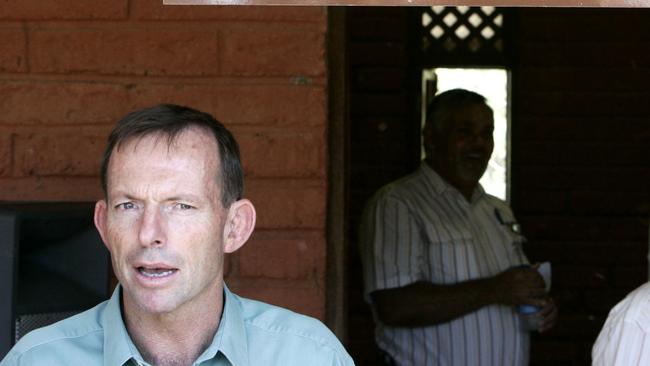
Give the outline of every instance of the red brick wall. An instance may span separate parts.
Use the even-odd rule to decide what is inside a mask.
[[[319,7],[164,7],[161,0],[40,1],[34,0],[8,0],[0,4],[0,200],[90,201],[101,197],[98,175],[99,161],[107,134],[117,119],[135,109],[164,102],[184,104],[208,111],[231,128],[241,145],[246,176],[246,196],[252,199],[258,210],[258,227],[250,242],[238,253],[227,258],[227,280],[237,292],[323,318],[325,314],[326,206],[327,180],[327,128],[326,9]]]

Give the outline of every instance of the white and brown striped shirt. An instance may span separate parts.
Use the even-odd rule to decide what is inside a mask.
[[[476,190],[470,203],[453,187],[447,183],[424,162],[416,172],[384,187],[370,200],[364,213],[361,228],[361,246],[363,262],[366,300],[370,302],[370,293],[376,290],[401,287],[420,281],[429,281],[435,284],[452,284],[493,276],[514,266],[528,263],[521,246],[524,238],[512,230],[515,220],[509,207],[502,201],[485,193],[481,187]],[[411,365],[424,366],[428,365],[445,366],[490,365],[495,366],[528,365],[529,336],[520,323],[520,319],[513,307],[490,305],[449,322],[433,326],[409,328],[384,326],[376,319],[376,339],[378,346],[392,356],[400,366]]]
[[[650,283],[646,283],[629,294],[611,310],[607,319],[592,349],[593,366],[637,366],[650,365]]]

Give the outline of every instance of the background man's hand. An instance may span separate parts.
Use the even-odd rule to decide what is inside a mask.
[[[558,316],[558,310],[552,298],[548,296],[545,300],[545,304],[542,308],[538,314],[541,319],[538,330],[541,334],[542,333],[550,329],[556,324]]]
[[[494,293],[497,303],[514,306],[521,305],[531,305],[543,308],[546,304],[546,293],[544,280],[535,268],[527,267],[512,268],[501,273],[492,278],[494,289]]]

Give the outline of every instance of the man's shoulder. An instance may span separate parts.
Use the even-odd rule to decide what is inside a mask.
[[[310,354],[305,352],[330,352],[337,357],[349,360],[351,366],[351,359],[338,339],[320,320],[280,307],[258,301],[237,296],[242,309],[242,313],[250,344],[258,344],[264,347],[274,344],[280,348],[284,348],[291,352],[299,351],[304,354]],[[317,358],[317,353],[312,355]]]
[[[506,210],[511,211],[511,209],[508,203],[504,200],[488,193],[486,192],[484,195],[485,199],[488,203],[496,208],[502,209]]]
[[[418,197],[426,187],[425,183],[423,182],[422,173],[417,171],[391,182],[381,187],[374,196],[374,199],[379,201],[395,199],[401,201],[408,201],[411,199],[419,199]]]
[[[611,321],[620,322],[634,323],[647,332],[650,332],[650,282],[648,282],[629,293],[629,294],[612,309],[610,313]]]
[[[8,365],[19,364],[19,360],[25,358],[37,360],[41,360],[49,358],[55,353],[60,355],[64,352],[68,352],[79,348],[78,346],[86,347],[103,340],[103,329],[99,317],[106,303],[101,303],[93,308],[47,326],[31,331],[19,340],[10,351],[1,365]],[[68,360],[73,360],[75,356],[72,354],[67,354]],[[53,361],[55,365],[60,364]]]

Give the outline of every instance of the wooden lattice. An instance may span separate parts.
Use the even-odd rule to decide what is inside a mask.
[[[427,63],[431,66],[448,65],[507,65],[505,33],[504,29],[506,14],[504,9],[489,6],[475,7],[460,6],[456,7],[433,6],[423,9],[421,18],[422,22],[421,33],[422,37],[421,50]]]

